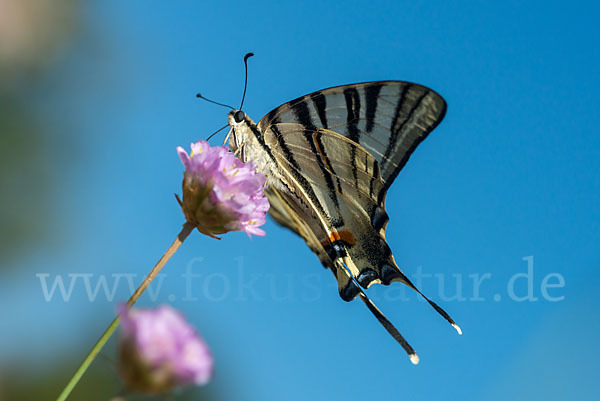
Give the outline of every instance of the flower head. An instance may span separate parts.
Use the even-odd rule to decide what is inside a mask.
[[[188,385],[204,385],[211,379],[213,367],[213,358],[207,345],[189,324],[185,320],[182,315],[170,307],[165,305],[155,309],[130,309],[124,305],[119,308],[122,319],[122,334],[120,351],[119,370],[127,386],[132,390],[154,394],[162,393],[176,387]]]
[[[265,177],[256,171],[252,162],[244,163],[231,154],[225,146],[212,147],[204,140],[191,145],[191,151],[190,155],[181,147],[176,148],[180,158],[186,169],[184,174],[182,208],[188,221],[194,224],[200,232],[212,236],[232,231],[245,231],[249,236],[254,235],[264,236],[265,232],[258,227],[264,224],[266,220],[265,216],[270,204],[264,194]]]

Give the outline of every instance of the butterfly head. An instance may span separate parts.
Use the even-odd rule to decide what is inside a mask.
[[[234,122],[237,123],[241,123],[245,120],[245,116],[246,117],[244,112],[240,110],[231,110],[233,111],[229,114],[232,114]]]
[[[228,123],[230,127],[230,131],[228,135],[230,150],[234,152],[243,152],[242,145],[248,143],[252,135],[251,136],[252,129],[257,127],[256,126],[253,121],[241,110],[233,110],[228,113]],[[237,155],[242,157],[242,155]]]

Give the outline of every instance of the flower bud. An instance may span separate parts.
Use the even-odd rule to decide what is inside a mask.
[[[213,358],[207,345],[189,324],[185,320],[182,315],[169,306],[164,306],[154,309],[131,309],[123,305],[120,309],[122,320],[122,331],[119,360],[119,373],[129,390],[150,394],[160,394],[181,386],[192,385],[204,385],[211,379],[213,367]]]

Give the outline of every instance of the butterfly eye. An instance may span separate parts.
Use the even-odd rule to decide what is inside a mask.
[[[240,111],[237,111],[234,116],[234,119],[236,123],[240,123],[245,119],[245,115],[244,112]]]

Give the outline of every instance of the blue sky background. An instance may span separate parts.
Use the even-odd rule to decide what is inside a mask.
[[[30,244],[0,281],[0,300],[5,313],[0,345],[4,361],[17,358],[43,372],[59,354],[81,358],[114,316],[115,303],[129,296],[124,277],[111,302],[102,293],[91,303],[80,280],[66,303],[58,293],[46,303],[38,274],[63,275],[82,273],[97,275],[135,274],[136,285],[174,238],[184,220],[172,193],[179,192],[183,169],[174,148],[204,138],[225,123],[227,110],[195,99],[198,91],[219,101],[238,105],[243,87],[243,54],[252,50],[245,110],[255,121],[285,101],[325,87],[361,81],[396,79],[421,83],[439,92],[449,104],[446,118],[415,153],[388,193],[388,242],[404,272],[444,275],[423,278],[421,289],[445,308],[464,329],[460,337],[431,308],[397,286],[373,288],[368,292],[419,353],[422,364],[413,367],[402,350],[358,301],[348,304],[339,299],[335,281],[299,238],[268,221],[266,237],[250,239],[237,232],[216,241],[195,232],[169,263],[155,302],[147,295],[138,303],[146,307],[168,302],[183,311],[209,342],[216,359],[216,378],[209,386],[218,399],[252,400],[361,399],[451,400],[593,400],[597,395],[600,319],[597,307],[600,273],[600,149],[598,7],[595,2],[509,1],[487,3],[431,1],[312,2],[277,4],[259,1],[237,3],[110,1],[82,5],[80,33],[69,42],[46,84],[30,101],[40,104],[59,142],[68,136],[72,147],[56,163],[66,166],[55,179],[54,203],[39,205],[56,223],[50,239]],[[508,283],[515,274],[527,272],[529,256],[533,256],[533,301],[519,302],[509,298]],[[548,289],[549,296],[565,298],[555,303],[542,297],[541,282],[552,272],[564,277],[564,287]],[[518,278],[513,289],[519,297],[527,293],[526,278]],[[471,275],[485,276],[476,302]],[[456,294],[457,276],[466,300],[446,299]],[[201,276],[185,283],[186,268]]]

